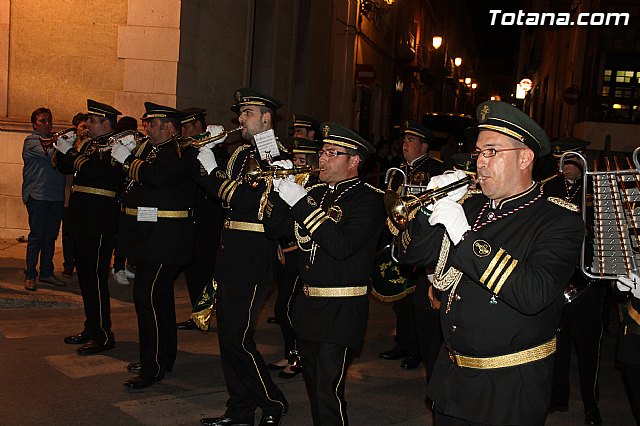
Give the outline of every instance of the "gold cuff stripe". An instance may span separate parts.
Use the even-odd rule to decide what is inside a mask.
[[[310,297],[350,297],[366,295],[367,293],[367,286],[339,287],[312,287],[305,283],[303,286],[303,292],[305,296]]]
[[[189,218],[190,214],[189,210],[180,211],[166,210],[157,210],[157,218]],[[138,216],[138,208],[123,207],[122,210],[126,215],[131,216]]]
[[[78,156],[74,162],[74,169],[76,170],[80,170],[81,168],[88,160],[86,157],[82,156]]]
[[[483,275],[481,276],[480,281],[484,285],[486,280],[487,279],[495,267],[499,260],[505,252],[503,249],[499,249],[498,251],[492,260],[489,264]]]
[[[315,224],[308,228],[309,234],[312,235],[319,226],[327,220],[329,219],[329,217],[325,215],[325,216],[319,219]]]
[[[636,324],[640,325],[640,315],[630,303],[628,306],[628,313],[631,318],[636,322]]]
[[[452,350],[448,350],[450,360],[455,364],[460,367],[479,369],[490,369],[511,367],[537,361],[546,358],[555,353],[556,349],[556,337],[554,336],[551,340],[535,347],[510,354],[491,357],[473,357],[461,355]]]
[[[518,264],[518,260],[517,259],[513,259],[511,263],[502,276],[495,287],[494,292],[497,295],[500,291],[502,287],[513,271],[517,265]]]
[[[237,186],[237,182],[232,180],[225,180],[225,181],[221,186],[218,192],[218,197],[223,200],[227,202],[230,202],[228,201],[227,196],[230,200],[229,193],[229,192],[233,190]]]
[[[107,189],[96,188],[77,185],[72,185],[72,192],[79,192],[97,195],[104,196],[112,198],[115,198],[117,194],[115,191],[105,190]]]
[[[139,169],[144,162],[143,160],[139,159],[134,159],[130,164],[129,175],[130,179],[131,179],[135,181],[139,181]]]
[[[261,233],[264,232],[264,228],[263,224],[257,223],[246,222],[226,220],[223,225],[224,229],[240,230],[242,231],[257,232]]]
[[[314,218],[307,223],[305,223],[305,225],[309,230],[314,229],[322,222],[328,218],[328,217],[325,212],[321,210],[320,214],[314,216],[316,217]]]
[[[308,215],[303,221],[303,226],[308,227],[310,223],[312,223],[317,217],[323,213],[323,211],[321,208],[317,208]]]
[[[486,285],[487,285],[488,289],[492,289],[497,278],[498,279],[499,278],[503,270],[508,262],[511,258],[511,256],[507,253],[502,259],[499,263],[497,267],[491,275]]]

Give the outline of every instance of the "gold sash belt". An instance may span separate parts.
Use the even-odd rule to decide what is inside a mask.
[[[305,283],[303,286],[303,292],[305,296],[310,297],[350,297],[366,295],[368,288],[367,286],[339,287],[312,287]]]
[[[97,195],[113,198],[117,197],[117,192],[103,189],[84,186],[78,185],[72,185],[72,192],[79,192]]]
[[[239,221],[225,220],[223,227],[226,229],[239,230],[253,232],[257,232],[261,233],[264,232],[264,226],[260,223],[243,222]]]
[[[461,355],[451,349],[447,348],[450,360],[456,365],[462,367],[478,369],[490,369],[511,367],[537,361],[545,358],[555,353],[556,349],[556,337],[554,336],[551,340],[535,347],[510,354],[491,357],[473,357]]]
[[[178,211],[172,210],[157,210],[157,218],[178,218],[176,219],[189,218],[191,215],[191,211],[187,210],[182,210]],[[138,208],[122,207],[122,212],[129,216],[138,216]]]

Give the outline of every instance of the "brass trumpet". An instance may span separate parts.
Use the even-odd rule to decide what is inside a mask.
[[[386,210],[390,221],[397,229],[402,230],[406,229],[409,223],[415,216],[417,210],[423,206],[434,202],[445,197],[451,192],[455,190],[471,184],[473,180],[471,176],[466,176],[461,179],[443,187],[425,191],[415,195],[399,196],[395,191],[389,190],[385,191],[384,201]]]
[[[66,139],[72,136],[64,136],[69,133],[73,133],[74,135],[77,133],[77,129],[74,126],[69,128],[65,129],[52,134],[49,138],[40,138],[41,146],[46,150],[52,147],[53,144],[57,142],[58,138],[62,138]]]
[[[231,130],[226,130],[218,134],[212,136],[207,132],[191,137],[183,137],[179,139],[178,143],[181,150],[184,150],[185,148],[190,146],[195,148],[199,148],[204,146],[209,143],[214,142],[230,134],[243,129],[244,127],[240,126]]]
[[[288,176],[317,172],[325,170],[321,168],[313,168],[311,165],[297,166],[290,169],[286,169],[275,166],[269,166],[265,168],[262,168],[257,160],[251,155],[247,160],[247,162],[243,176],[244,182],[248,184],[251,188],[257,188],[262,180],[270,178],[284,178]]]

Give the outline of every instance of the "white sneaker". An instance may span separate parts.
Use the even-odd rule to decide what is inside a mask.
[[[127,275],[125,271],[124,270],[120,270],[114,273],[113,272],[113,277],[118,284],[123,285],[128,285],[130,284],[128,278],[127,280]]]
[[[135,273],[134,271],[130,271],[128,267],[125,267],[125,269],[126,277],[130,279],[134,279],[135,277]]]

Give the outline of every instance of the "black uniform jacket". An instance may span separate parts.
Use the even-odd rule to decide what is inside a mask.
[[[145,141],[124,161],[123,168],[128,174],[126,186],[122,201],[123,212],[120,217],[120,230],[117,244],[124,256],[150,262],[160,262],[177,265],[190,263],[193,249],[194,230],[192,213],[195,197],[196,185],[193,174],[193,162],[183,160],[174,138],[155,146]],[[138,220],[137,216],[125,213],[141,207],[156,208],[160,211],[188,212],[187,217],[158,217],[156,222]]]
[[[290,208],[282,201],[277,193],[271,193],[272,210],[265,224],[268,234],[273,237],[282,237],[294,234],[301,250],[298,255],[300,278],[304,284],[312,287],[333,288],[370,286],[376,249],[385,218],[382,193],[363,183],[356,177],[339,182],[334,189],[325,184],[319,184],[309,188],[307,196]],[[340,297],[313,297],[300,295],[296,300],[293,312],[293,326],[298,338],[315,342],[331,343],[356,349],[362,344],[368,316],[368,295]]]
[[[69,232],[77,233],[116,234],[118,229],[119,205],[119,195],[123,181],[120,164],[112,164],[112,159],[109,151],[101,153],[99,147],[105,145],[109,136],[114,133],[110,133],[86,142],[79,148],[80,152],[75,149],[71,149],[65,154],[56,152],[57,168],[65,174],[74,174],[72,192],[69,199],[68,219],[65,224],[65,229]]]
[[[504,200],[494,209],[484,195],[472,196],[464,202],[463,207],[469,224],[477,230],[470,231],[457,247],[451,245],[448,255],[440,252],[444,237],[448,239],[442,226],[431,227],[424,214],[419,213],[403,236],[404,250],[401,254],[401,261],[434,266],[440,257],[446,262],[442,274],[455,281],[455,269],[462,272],[458,282],[441,295],[441,323],[446,347],[463,355],[475,357],[489,357],[509,354],[534,347],[552,339],[559,324],[563,301],[563,291],[578,259],[584,228],[582,220],[578,213],[542,197],[539,185],[535,184],[525,192]],[[546,415],[551,389],[553,357],[517,366],[492,369],[463,368],[453,365],[444,346],[435,366],[428,390],[430,398],[449,415],[478,422],[494,424],[542,424]]]
[[[233,229],[235,223],[241,226],[262,226],[262,218],[267,201],[266,184],[262,181],[257,188],[253,189],[248,184],[243,182],[243,174],[249,154],[253,153],[256,159],[260,157],[252,145],[246,144],[238,147],[231,156],[225,170],[221,168],[217,168],[207,177],[205,186],[211,195],[221,200],[227,209],[227,217],[222,233],[219,251],[216,258],[215,279],[222,282],[240,282],[252,285],[271,285],[275,280],[275,271],[277,259],[277,245],[275,241],[266,237],[264,231],[260,232],[241,229]]]

